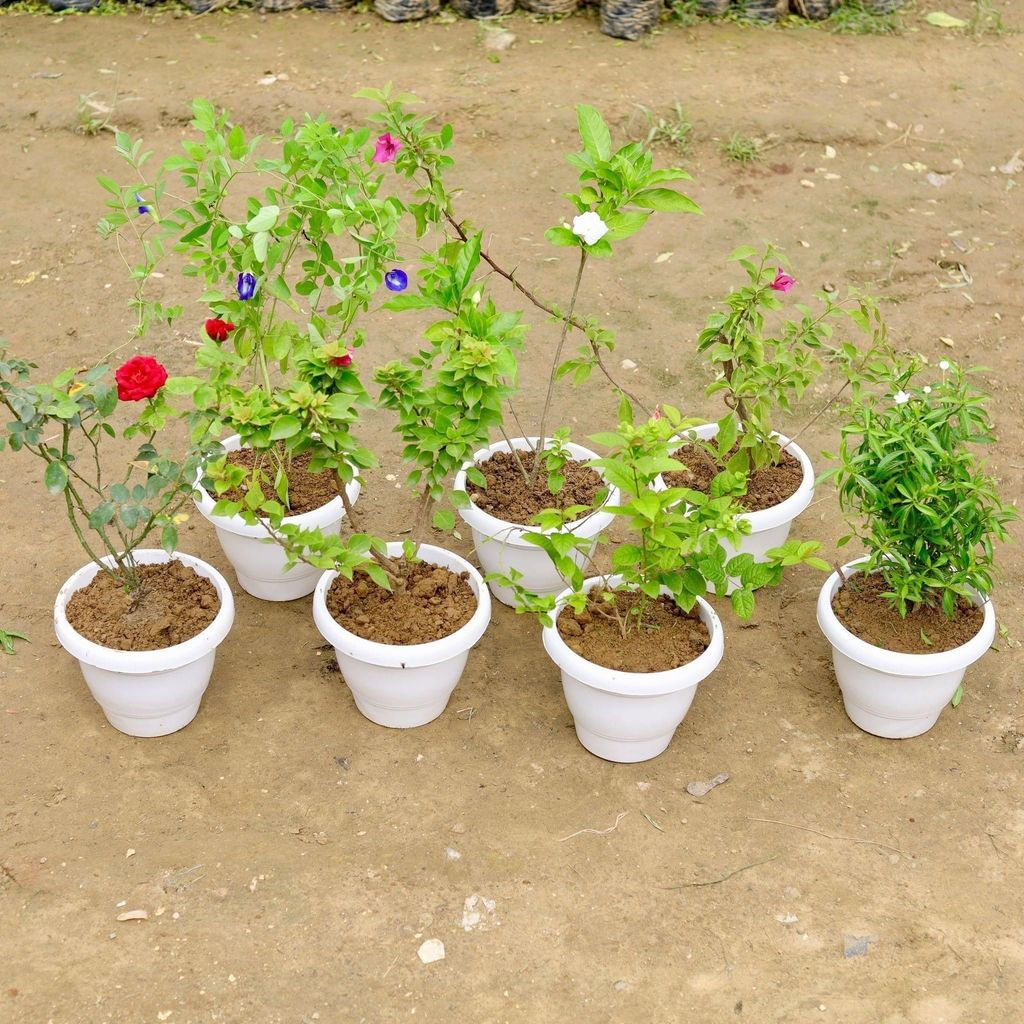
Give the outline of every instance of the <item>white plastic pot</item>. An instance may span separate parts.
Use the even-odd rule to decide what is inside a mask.
[[[742,514],[738,518],[750,523],[750,532],[744,535],[741,543],[737,548],[723,540],[728,559],[742,553],[751,553],[757,562],[766,562],[766,552],[785,543],[788,538],[793,521],[812,503],[814,489],[814,471],[808,456],[796,443],[776,432],[772,435],[788,453],[797,458],[801,465],[803,476],[798,490],[784,501],[767,509]],[[718,434],[718,425],[713,423],[692,428],[684,433],[694,435],[703,440],[712,440]],[[728,593],[735,589],[735,583],[730,581]]]
[[[138,564],[161,564],[176,559],[211,581],[217,590],[220,608],[213,622],[199,634],[183,643],[157,650],[133,652],[107,648],[86,639],[71,626],[64,612],[72,594],[88,585],[100,570],[96,564],[90,563],[79,570],[61,587],[56,599],[54,611],[55,632],[62,647],[78,661],[90,691],[112,726],[125,734],[138,737],[163,736],[182,729],[195,718],[212,672],[217,648],[227,635],[234,621],[234,602],[228,583],[218,571],[200,559],[176,551],[172,557],[161,550],[144,549],[134,552]],[[113,558],[104,558],[105,564],[113,565]]]
[[[967,668],[982,657],[992,644],[995,634],[995,616],[992,602],[975,595],[975,603],[984,608],[984,619],[979,632],[968,642],[949,651],[925,654],[893,652],[865,642],[845,628],[832,610],[832,600],[844,581],[837,571],[829,577],[820,591],[817,607],[817,622],[832,646],[834,667],[848,717],[863,731],[885,738],[908,738],[920,735],[931,729],[960,686]],[[842,567],[846,577],[856,572],[863,558]]]
[[[484,573],[506,573],[513,568],[523,575],[519,582],[526,589],[539,595],[559,593],[565,586],[565,580],[560,576],[544,551],[524,539],[526,534],[544,532],[537,528],[511,523],[492,516],[472,503],[458,510],[459,516],[471,527],[476,554]],[[590,545],[573,553],[574,560],[583,568],[598,536],[610,525],[614,518],[610,512],[599,511],[566,526],[564,531],[592,541]],[[496,452],[507,452],[511,450],[530,451],[538,444],[539,438],[511,438],[511,445],[503,440],[475,452],[473,462],[478,465]],[[515,606],[513,589],[490,582],[489,586],[494,596],[505,605]],[[567,447],[573,458],[583,462],[598,458],[596,452],[570,442]],[[453,487],[457,491],[467,491],[466,470],[471,464],[467,463],[456,476]],[[620,499],[618,490],[610,487],[607,505],[617,505]]]
[[[206,491],[197,479],[194,501],[200,513],[214,525],[219,542],[234,570],[240,586],[252,596],[269,601],[291,601],[311,594],[324,571],[300,562],[289,569],[284,551],[269,535],[264,526],[247,524],[241,516],[223,516],[214,514],[213,509],[218,499]],[[328,503],[307,513],[286,517],[284,523],[308,529],[319,528],[324,535],[338,535],[345,513],[344,504],[339,496]],[[357,478],[346,486],[349,504],[354,505],[360,493],[360,484]],[[240,450],[240,435],[233,435],[220,443],[226,451]]]
[[[452,552],[430,545],[420,545],[418,556],[427,563],[447,568],[456,573],[466,572],[477,601],[477,608],[470,620],[449,636],[425,644],[393,645],[367,640],[343,628],[327,610],[326,595],[338,573],[331,571],[324,574],[316,587],[313,600],[313,618],[320,633],[334,648],[340,670],[360,712],[373,723],[393,728],[411,728],[427,724],[442,714],[464,670],[470,650],[482,636],[490,621],[491,606],[490,597],[480,575],[470,563]],[[388,544],[388,554],[398,558],[403,552],[402,542]]]
[[[706,651],[688,664],[664,672],[634,673],[614,670],[594,664],[573,651],[562,638],[556,624],[543,629],[543,642],[549,656],[561,670],[563,688],[579,741],[590,752],[608,761],[627,763],[644,761],[660,755],[668,746],[677,728],[689,711],[699,683],[714,671],[722,659],[724,651],[724,632],[718,616],[707,602],[698,598],[699,614],[710,634],[710,643]],[[605,577],[586,580],[586,590],[605,583]],[[560,595],[555,618],[560,614],[569,590]],[[612,587],[620,583],[620,577],[612,576],[608,581]]]

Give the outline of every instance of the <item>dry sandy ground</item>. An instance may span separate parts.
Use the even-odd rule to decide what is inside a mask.
[[[752,628],[727,617],[727,652],[665,756],[637,767],[605,764],[580,748],[535,623],[499,607],[446,713],[426,729],[390,733],[363,721],[319,646],[306,601],[277,607],[239,595],[237,619],[196,722],[165,740],[131,740],[108,727],[49,628],[55,589],[83,561],[32,465],[2,457],[3,585],[0,622],[34,637],[14,659],[1,656],[0,1019],[13,1022],[567,1022],[838,1022],[842,1024],[974,1024],[1019,1021],[1023,977],[1020,651],[1004,642],[969,674],[965,701],[924,738],[896,744],[861,734],[845,717],[813,608],[821,577],[801,570],[764,598]],[[692,340],[712,300],[730,283],[721,260],[737,244],[769,238],[788,249],[802,287],[866,285],[883,298],[899,344],[984,365],[1000,436],[991,461],[1010,495],[1021,497],[1021,201],[1003,165],[1024,142],[1019,130],[1022,37],[955,38],[927,27],[895,39],[701,25],[630,47],[599,36],[592,18],[548,25],[512,20],[519,42],[491,63],[470,24],[387,27],[368,16],[182,17],[79,19],[0,18],[0,168],[0,326],[13,347],[51,369],[96,357],[128,337],[127,283],[115,254],[92,230],[103,200],[93,176],[117,171],[111,137],[76,134],[78,94],[120,95],[113,120],[168,153],[177,145],[195,92],[231,106],[248,128],[270,129],[287,115],[320,110],[343,122],[357,88],[394,79],[455,122],[466,210],[494,228],[493,248],[546,293],[564,298],[572,268],[550,258],[541,232],[562,215],[575,100],[596,102],[621,130],[642,128],[637,103],[661,112],[678,99],[696,123],[693,190],[705,218],[656,218],[645,236],[588,280],[582,306],[615,324],[641,394],[712,415]],[[409,501],[383,475],[401,471],[386,416],[372,416],[366,429],[384,456],[363,503],[383,535],[406,524]],[[578,440],[614,415],[614,396],[599,388],[559,399]],[[767,160],[751,171],[726,162],[715,143],[735,130],[779,137]],[[1014,634],[1024,613],[1020,546],[1006,549],[996,606]],[[833,497],[824,491],[797,529],[831,546],[841,530]],[[525,369],[528,403],[537,408],[552,329],[537,323]],[[370,344],[381,361],[416,345],[406,322],[382,321]],[[156,332],[144,346],[181,370],[191,357],[183,334]],[[212,533],[199,521],[181,546],[224,567]],[[701,801],[685,795],[685,783],[727,771],[732,779]],[[825,416],[809,435],[812,454],[835,442],[836,421]],[[415,952],[426,937],[444,941],[447,959],[424,967]],[[463,929],[466,898],[493,900],[477,929]],[[960,288],[938,260],[962,261],[974,283]],[[843,955],[849,938],[872,938],[863,956]],[[148,921],[116,923],[122,909],[148,909]],[[820,392],[792,419],[794,428],[819,406]],[[180,281],[166,280],[167,293],[193,299]],[[928,171],[952,175],[938,188]]]

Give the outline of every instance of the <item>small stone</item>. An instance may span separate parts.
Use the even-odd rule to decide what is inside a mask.
[[[794,924],[798,921],[798,917],[792,913],[778,914],[775,919],[780,923],[786,925]]]
[[[834,147],[830,145],[826,145],[824,151],[824,159],[832,160],[836,158],[837,152]]]
[[[874,935],[870,936],[864,936],[844,935],[844,958],[848,959],[863,956],[865,956],[868,952],[870,945],[878,941],[878,936]]]
[[[627,358],[621,361],[620,366],[623,370],[633,370],[637,368],[637,365],[634,361]]]
[[[503,51],[509,49],[516,41],[517,37],[513,32],[505,30],[497,31],[486,31],[483,41],[484,48],[491,51]]]
[[[136,850],[133,848],[129,848],[126,853],[126,859],[133,857],[136,853]]]
[[[451,826],[451,831],[456,834],[464,834],[466,830],[464,825],[460,823],[456,823]]]
[[[699,798],[706,796],[710,791],[728,781],[730,777],[728,773],[724,772],[707,781],[696,781],[688,783],[686,787],[686,792],[692,796]]]
[[[137,920],[148,920],[149,915],[147,911],[143,909],[137,909],[123,912],[117,916],[117,921],[122,922]]]
[[[422,943],[418,950],[418,957],[423,964],[428,964],[445,959],[446,954],[444,945],[442,941],[438,939],[428,939]]]
[[[450,861],[455,861],[460,860],[462,856],[460,852],[451,847],[447,847],[445,853],[446,859]]]

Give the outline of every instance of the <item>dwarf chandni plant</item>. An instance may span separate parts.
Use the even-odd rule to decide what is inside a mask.
[[[985,394],[976,386],[973,373],[948,360],[939,361],[937,374],[918,358],[894,360],[889,387],[884,391],[863,389],[849,406],[838,457],[839,464],[825,475],[836,480],[841,509],[847,514],[852,532],[839,541],[840,546],[855,538],[867,549],[866,572],[880,572],[887,585],[886,595],[901,617],[921,606],[939,606],[950,618],[955,614],[958,597],[987,596],[993,585],[994,543],[1007,540],[1007,524],[1019,517],[1016,509],[1000,500],[996,482],[977,450],[994,440]]]
[[[736,547],[749,527],[736,500],[744,485],[734,474],[722,474],[714,481],[709,495],[683,487],[662,488],[659,476],[679,467],[670,455],[679,433],[697,422],[684,420],[676,409],[665,405],[656,416],[635,425],[628,400],[621,403],[617,430],[596,435],[591,439],[609,449],[608,455],[589,463],[623,494],[621,505],[602,507],[619,517],[630,535],[612,551],[610,572],[598,571],[590,541],[563,529],[569,522],[596,511],[600,504],[543,512],[535,519],[539,530],[525,534],[528,541],[544,550],[568,586],[566,605],[579,612],[596,601],[598,612],[615,619],[622,635],[648,627],[647,608],[663,593],[686,612],[710,589],[723,596],[732,582],[731,604],[739,617],[748,619],[755,609],[755,589],[780,582],[784,567],[802,563],[826,570],[829,565],[816,555],[819,543],[791,540],[767,553],[767,561],[757,562],[751,554],[729,555],[726,545]],[[521,586],[519,572],[514,571],[495,577],[501,585],[513,588],[518,612],[535,612],[546,626],[552,624],[558,601],[555,595],[536,595]],[[639,595],[626,616],[617,611],[615,594],[624,590]],[[603,577],[604,585],[590,592],[585,585],[587,577]]]

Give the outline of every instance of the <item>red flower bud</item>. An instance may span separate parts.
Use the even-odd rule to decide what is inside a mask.
[[[346,367],[350,366],[353,360],[353,353],[348,349],[345,354],[331,359],[330,363],[335,366]]]
[[[206,319],[205,325],[205,329],[208,336],[216,342],[221,343],[227,340],[229,334],[235,330],[235,324],[217,318]]]
[[[166,368],[152,356],[136,356],[124,363],[115,373],[118,397],[122,401],[138,401],[151,398],[163,387],[169,377]]]

